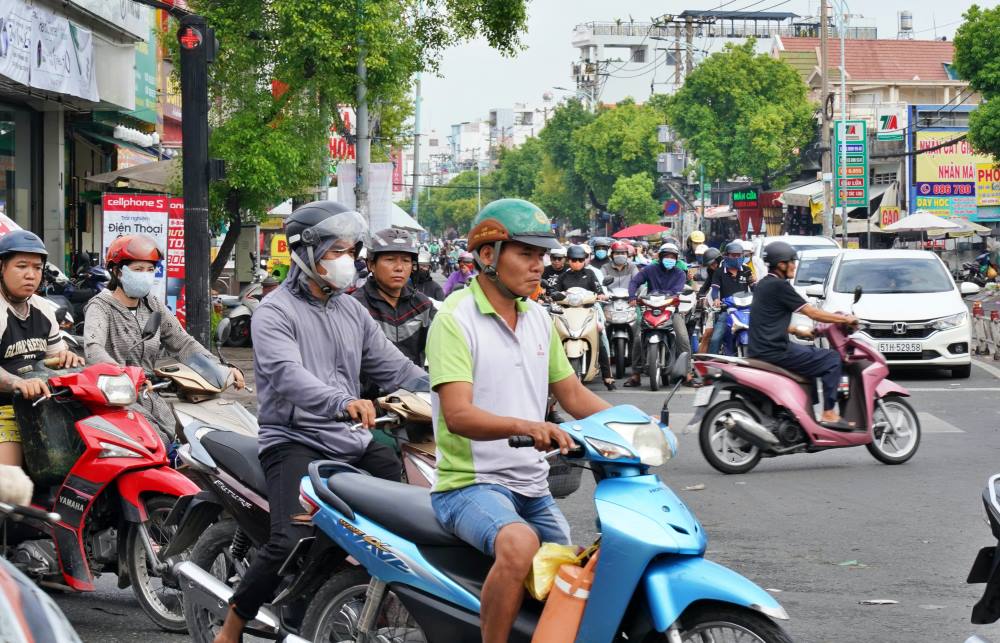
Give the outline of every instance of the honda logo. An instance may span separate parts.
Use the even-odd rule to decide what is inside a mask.
[[[892,327],[894,335],[904,335],[907,333],[908,327],[905,322],[894,322]]]

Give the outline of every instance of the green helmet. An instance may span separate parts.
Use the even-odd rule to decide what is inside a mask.
[[[550,219],[539,207],[525,200],[508,198],[493,201],[481,210],[474,220],[468,239],[469,250],[475,250],[483,245],[507,241],[516,241],[541,248],[554,249],[561,247],[552,230]]]

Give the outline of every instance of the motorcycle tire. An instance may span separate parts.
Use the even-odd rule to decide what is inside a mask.
[[[792,643],[792,639],[782,627],[766,616],[746,608],[711,602],[704,602],[690,609],[681,616],[681,625],[680,640],[684,643],[699,643],[706,640],[738,640],[748,640],[763,643]],[[666,633],[656,632],[646,637],[645,643],[664,643],[669,640]]]
[[[127,568],[133,592],[143,611],[160,628],[169,632],[183,633],[187,631],[187,623],[185,618],[183,596],[176,579],[157,576],[148,563],[146,551],[139,533],[139,526],[131,522],[128,527],[125,556]],[[177,527],[166,528],[163,524],[178,498],[165,495],[157,495],[146,498],[145,503],[149,519],[147,524],[154,547],[163,547],[168,543]],[[158,583],[161,589],[171,590],[168,594],[161,595],[153,588]]]
[[[232,324],[231,333],[228,345],[234,347],[248,347],[252,345],[251,330],[251,318],[248,316],[242,316],[233,320]]]
[[[747,456],[737,463],[728,462],[722,459],[715,452],[713,445],[713,430],[717,419],[725,413],[735,411],[743,414],[759,422],[759,418],[739,399],[733,399],[716,405],[707,410],[699,431],[699,445],[703,455],[708,463],[717,470],[726,474],[740,474],[748,472],[758,465],[762,456],[760,448],[748,443],[745,447],[736,447]]]
[[[867,444],[866,447],[873,457],[884,464],[893,465],[903,464],[913,457],[918,450],[921,436],[921,431],[919,417],[911,405],[902,397],[898,395],[889,395],[882,399],[883,403],[890,411],[894,408],[907,417],[912,433],[911,442],[903,452],[889,453],[885,448],[883,437],[884,430],[876,430],[872,443]],[[881,407],[876,403],[873,413],[872,421],[875,422],[877,416],[882,414]]]
[[[213,524],[197,540],[191,550],[188,559],[195,564],[228,584],[238,575],[234,568],[230,550],[237,528],[236,522],[230,519]],[[194,603],[191,599],[191,593],[184,593],[184,610],[187,627],[194,643],[212,643],[221,624],[209,610]]]
[[[583,357],[569,357],[569,366],[573,369],[573,373],[582,383],[584,374],[583,370]]]
[[[614,348],[615,356],[615,379],[623,379],[626,375],[626,354],[627,340],[624,338],[616,338]]]
[[[661,344],[649,344],[647,351],[647,372],[650,390],[654,392],[658,391],[660,386],[661,368],[660,362]]]
[[[369,584],[369,577],[363,568],[355,568],[338,573],[322,585],[308,606],[301,628],[303,638],[314,641],[349,641],[358,640],[357,624]],[[416,622],[393,592],[387,591],[375,619],[379,633],[372,639],[394,641],[414,641],[426,639]]]

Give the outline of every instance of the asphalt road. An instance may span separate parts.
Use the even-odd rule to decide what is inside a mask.
[[[707,557],[732,568],[772,591],[792,617],[786,626],[796,641],[836,643],[877,642],[936,643],[963,640],[975,631],[1000,641],[1000,626],[972,627],[968,617],[982,587],[965,585],[966,575],[978,548],[992,544],[979,496],[987,477],[1000,469],[1000,407],[995,401],[1000,390],[1000,362],[989,361],[974,369],[972,379],[957,381],[935,372],[899,373],[896,379],[910,388],[925,431],[918,454],[908,464],[892,467],[880,464],[862,448],[764,460],[752,473],[729,477],[711,470],[699,452],[696,434],[682,430],[691,414],[692,392],[684,389],[672,404],[672,422],[680,444],[679,456],[658,472],[699,517],[710,538]],[[129,590],[116,590],[113,577],[103,577],[95,594],[58,595],[56,599],[86,642],[183,642],[187,637],[160,633],[139,609]],[[586,543],[594,536],[593,482],[585,476],[581,490],[560,503],[572,524],[575,542]],[[595,386],[612,403],[629,403],[656,415],[664,394],[622,389],[610,394]],[[889,599],[899,603],[874,607],[858,604],[868,599]],[[248,357],[248,351],[236,350],[232,358]],[[703,490],[684,490],[702,484]]]

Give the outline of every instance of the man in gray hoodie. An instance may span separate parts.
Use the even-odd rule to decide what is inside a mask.
[[[262,604],[271,600],[280,582],[278,570],[298,540],[309,535],[310,525],[292,520],[301,510],[298,500],[300,482],[312,460],[333,459],[346,462],[382,478],[400,480],[401,465],[391,448],[373,441],[369,430],[351,431],[348,423],[337,419],[347,415],[367,428],[374,427],[375,409],[371,401],[360,399],[360,374],[384,389],[430,390],[426,374],[391,344],[363,305],[351,296],[340,296],[354,283],[356,254],[365,242],[367,226],[361,215],[331,201],[309,203],[296,210],[284,225],[291,253],[292,269],[281,287],[265,297],[253,315],[252,328],[258,407],[260,460],[266,475],[271,521],[270,541],[258,552],[233,597],[227,618],[215,642],[237,642],[247,621],[253,618]]]

